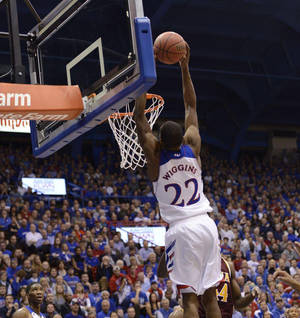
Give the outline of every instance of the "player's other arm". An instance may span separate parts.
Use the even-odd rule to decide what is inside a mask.
[[[189,69],[190,49],[187,43],[187,52],[186,56],[181,59],[180,64],[182,76],[182,80],[183,94],[185,110],[185,133],[184,137],[185,143],[191,145],[194,151],[196,156],[198,156],[200,152],[201,144],[201,138],[199,132],[197,111],[196,108],[196,96],[193,83],[191,77]]]
[[[18,310],[12,315],[12,318],[28,318],[29,316],[28,311],[24,308],[22,308]]]
[[[134,110],[133,118],[136,124],[136,128],[139,142],[143,150],[148,163],[147,167],[148,169],[149,178],[153,181],[157,179],[158,175],[157,158],[158,140],[153,134],[150,126],[144,113],[146,104],[146,92],[137,98]]]
[[[291,275],[284,271],[278,270],[273,274],[274,279],[278,279],[286,284],[287,284],[297,291],[300,292],[300,283],[294,279],[293,279]]]
[[[257,290],[254,289],[250,294],[244,297],[241,296],[241,294],[239,286],[236,280],[234,267],[232,263],[229,263],[231,272],[231,285],[233,301],[234,305],[236,309],[241,309],[248,306],[258,295],[258,294]]]

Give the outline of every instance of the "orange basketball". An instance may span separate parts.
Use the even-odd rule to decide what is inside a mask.
[[[167,64],[174,64],[178,62],[186,53],[186,43],[182,36],[177,33],[169,31],[170,32],[165,32],[159,35],[156,39],[154,43],[154,53],[160,62]]]

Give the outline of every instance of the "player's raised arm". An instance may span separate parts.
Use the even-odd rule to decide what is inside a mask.
[[[146,102],[147,101],[146,97],[146,93],[141,94],[136,100],[135,105],[133,117],[135,121],[140,142],[144,141],[145,138],[147,133],[152,133],[151,127],[150,126],[145,116],[145,112]]]
[[[136,102],[134,110],[133,118],[136,124],[136,129],[138,137],[139,142],[143,150],[148,163],[147,167],[148,171],[149,177],[152,181],[156,180],[158,176],[159,159],[157,155],[158,147],[158,142],[157,138],[153,134],[151,128],[144,113],[147,99],[146,98],[146,92],[136,99]]]
[[[195,152],[196,155],[199,155],[200,151],[201,143],[201,138],[199,132],[197,111],[196,108],[196,96],[193,83],[191,77],[189,69],[190,49],[187,43],[186,48],[187,51],[186,56],[181,59],[179,63],[181,68],[182,78],[183,96],[184,100],[185,112],[185,135],[184,137],[185,143],[190,144]]]

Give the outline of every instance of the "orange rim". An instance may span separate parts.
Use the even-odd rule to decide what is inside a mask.
[[[156,110],[164,105],[164,100],[160,95],[149,93],[147,93],[146,96],[147,100],[149,100],[155,98],[158,100],[158,104],[156,106],[145,109],[145,114],[149,113],[155,110]],[[122,118],[126,116],[133,116],[133,112],[127,112],[119,113],[117,112],[110,115],[109,118],[114,119]]]

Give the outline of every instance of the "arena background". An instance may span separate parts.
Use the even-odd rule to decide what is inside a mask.
[[[226,217],[230,226],[235,222],[227,218],[228,200],[232,193],[233,204],[237,204],[238,180],[247,179],[254,188],[253,192],[247,188],[255,200],[252,212],[247,215],[253,236],[259,240],[254,230],[258,225],[261,229],[261,235],[267,242],[267,231],[276,228],[272,221],[278,211],[285,210],[280,219],[282,235],[293,224],[289,239],[293,241],[299,239],[300,210],[299,201],[300,99],[300,2],[289,0],[233,0],[229,2],[221,0],[144,0],[144,14],[151,19],[153,37],[170,30],[180,33],[191,46],[190,69],[198,100],[198,113],[203,146],[203,165],[209,199],[216,202],[216,221],[222,223]],[[0,197],[8,208],[13,200],[12,192],[17,193],[19,179],[13,177],[3,168],[15,169],[22,170],[22,160],[32,169],[24,173],[38,175],[39,167],[48,171],[59,170],[60,162],[64,168],[72,167],[72,175],[67,181],[68,196],[56,197],[57,210],[50,196],[45,198],[26,192],[22,198],[30,202],[32,211],[35,200],[43,200],[59,214],[65,198],[70,199],[70,207],[77,198],[82,206],[87,206],[90,199],[97,205],[103,200],[115,200],[120,204],[128,202],[143,206],[148,200],[155,211],[155,201],[145,179],[142,192],[135,186],[125,194],[106,195],[102,187],[98,193],[85,186],[84,168],[94,175],[98,166],[106,177],[110,172],[117,177],[118,173],[130,183],[137,176],[140,183],[145,171],[139,169],[135,175],[130,172],[120,172],[117,158],[118,150],[108,124],[104,123],[73,142],[48,159],[34,159],[31,155],[30,135],[1,131],[0,136],[2,163]],[[179,66],[157,63],[158,82],[150,91],[164,96],[166,106],[158,121],[158,125],[165,120],[170,119],[183,122],[184,113]],[[11,74],[4,76],[11,69],[9,42],[2,33],[8,32],[5,1],[0,1],[0,82],[11,82]],[[21,34],[26,34],[36,22],[25,2],[19,0],[18,4],[19,30]],[[65,79],[57,76],[55,69],[59,67],[60,60],[46,52],[44,57],[52,71],[49,75],[53,84],[63,83]],[[31,0],[40,17],[44,17],[59,1]],[[21,38],[22,61],[26,71],[25,80],[29,84],[28,68],[25,45]],[[287,307],[300,302],[299,295],[294,296],[290,295],[280,295],[285,299]],[[266,226],[258,221],[252,221],[252,213],[260,216],[264,213],[270,224]],[[116,221],[110,219],[108,228],[112,232],[123,225],[121,218]],[[99,12],[98,24],[116,23]],[[67,59],[69,47],[62,42],[58,49]],[[235,260],[239,252],[232,246],[222,250],[226,254],[229,250]],[[268,299],[270,313],[275,310],[275,297]],[[82,24],[75,30],[79,35],[88,32]],[[288,244],[282,243],[282,236],[276,238],[283,251]],[[76,179],[77,165],[82,169],[80,179]],[[267,256],[256,250],[258,258],[263,259]],[[158,217],[152,224],[164,225]],[[210,184],[212,175],[217,180],[215,184]],[[235,226],[242,232],[245,224]],[[263,274],[266,287],[268,271]],[[258,302],[251,310],[260,310]],[[120,39],[114,39],[122,45],[121,30]],[[244,258],[249,261],[250,255],[245,253]],[[220,190],[222,199],[216,199]],[[254,275],[250,280],[256,283]],[[128,224],[133,225],[133,217]],[[146,233],[152,238],[154,233]],[[239,240],[245,239],[241,233]],[[161,283],[162,290],[167,287]],[[276,183],[280,184],[278,191]]]

